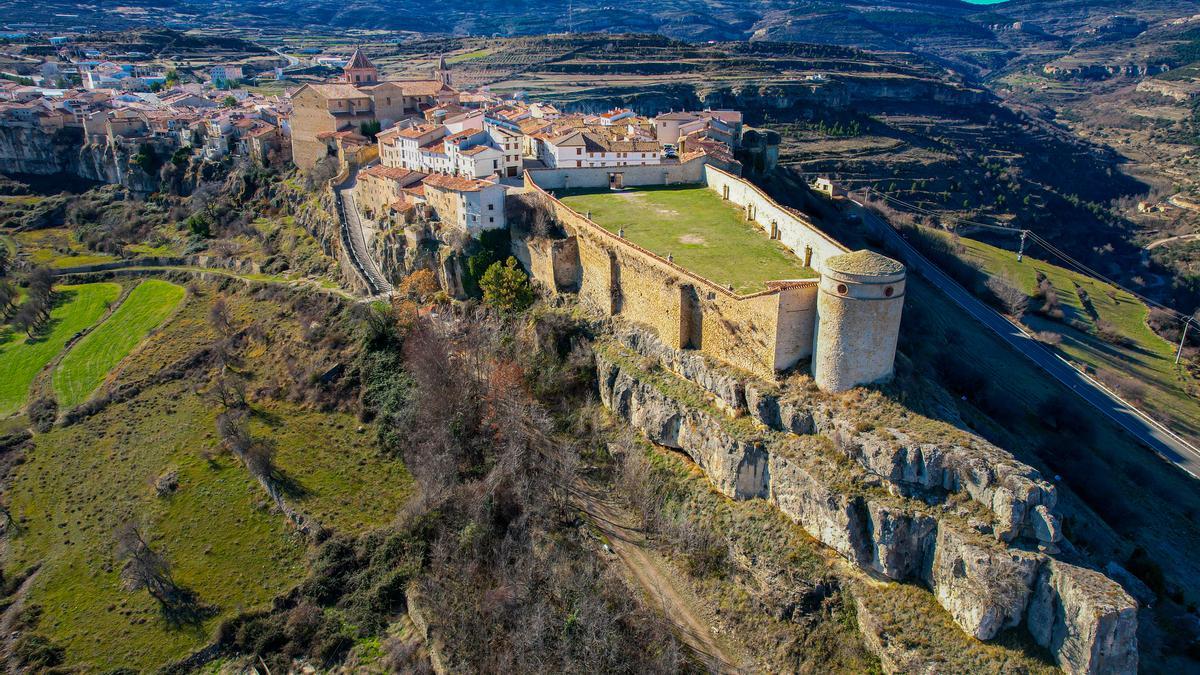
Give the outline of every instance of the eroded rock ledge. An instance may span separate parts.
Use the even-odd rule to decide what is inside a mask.
[[[1137,604],[1114,580],[1048,554],[1060,540],[1053,486],[998,447],[968,435],[959,442],[923,442],[900,429],[863,424],[852,407],[817,392],[783,394],[772,387],[708,365],[700,356],[665,348],[650,332],[622,325],[615,330],[615,340],[596,347],[600,398],[612,412],[643,432],[651,441],[687,453],[725,495],[735,499],[767,498],[814,537],[860,567],[893,580],[924,584],[963,630],[982,641],[994,638],[1001,630],[1023,625],[1037,643],[1047,648],[1065,671],[1073,673],[1134,673],[1137,668]]]

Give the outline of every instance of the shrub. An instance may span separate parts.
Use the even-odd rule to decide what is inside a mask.
[[[505,264],[493,263],[484,274],[479,283],[485,302],[504,313],[513,313],[522,311],[531,305],[534,298],[532,288],[525,272],[518,268],[516,259],[510,256]]]
[[[1028,304],[1028,297],[1009,278],[1002,276],[992,276],[984,283],[989,293],[988,300],[1003,311],[1018,320],[1026,311]]]
[[[51,397],[40,397],[31,402],[28,407],[28,415],[35,430],[40,433],[48,432],[53,426],[57,417],[57,403],[55,399]]]
[[[55,645],[47,638],[38,634],[25,634],[13,646],[12,655],[17,664],[31,671],[36,672],[55,667],[63,662],[64,654],[63,648]]]

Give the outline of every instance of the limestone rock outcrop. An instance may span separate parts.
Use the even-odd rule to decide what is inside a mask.
[[[1055,487],[1043,479],[1035,469],[1015,460],[1010,454],[978,437],[963,443],[931,443],[919,441],[901,428],[861,430],[854,420],[838,409],[836,401],[813,392],[811,396],[781,396],[772,385],[761,383],[747,375],[739,378],[712,366],[699,354],[679,352],[664,345],[650,330],[630,325],[617,326],[614,336],[625,348],[659,360],[665,368],[711,393],[728,412],[747,415],[769,429],[797,434],[817,434],[840,438],[844,446],[855,449],[854,459],[871,473],[902,490],[964,492],[993,513],[996,519],[993,533],[998,540],[1009,541],[1021,536],[1033,538],[1048,550],[1053,550],[1061,537],[1061,528],[1054,510],[1058,499]]]
[[[814,537],[857,566],[896,581],[924,584],[964,632],[984,641],[1006,629],[1023,625],[1039,643],[1051,651],[1063,669],[1072,673],[1114,673],[1137,672],[1136,602],[1115,582],[1100,573],[1059,560],[1035,548],[1061,538],[1053,510],[1056,493],[1036,472],[985,441],[952,446],[916,443],[898,435],[890,448],[866,431],[855,431],[845,410],[817,399],[779,399],[779,394],[709,367],[698,355],[668,351],[642,331],[617,328],[617,343],[596,350],[601,402],[652,441],[691,456],[721,492],[734,499],[766,498]],[[855,442],[830,443],[828,434],[849,434]],[[747,413],[738,419],[727,414],[729,410]],[[971,499],[948,499],[956,491]]]

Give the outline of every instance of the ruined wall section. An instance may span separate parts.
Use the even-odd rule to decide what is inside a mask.
[[[849,252],[847,248],[838,243],[800,215],[778,204],[761,190],[748,181],[713,166],[704,166],[705,184],[719,195],[742,208],[747,218],[761,228],[766,236],[777,239],[814,270],[825,273],[824,262],[829,258]]]

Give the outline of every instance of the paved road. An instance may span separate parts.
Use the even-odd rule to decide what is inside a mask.
[[[1152,250],[1161,246],[1172,243],[1182,241],[1187,241],[1200,239],[1200,234],[1184,234],[1160,239],[1147,244],[1144,248],[1147,250]]]
[[[1200,450],[1159,423],[1147,417],[1092,378],[1081,372],[1037,341],[1021,327],[987,306],[914,249],[900,234],[856,201],[859,206],[858,212],[901,251],[905,263],[952,299],[960,307],[1049,374],[1064,384],[1106,417],[1110,419],[1166,460],[1172,462],[1196,478],[1200,478]]]
[[[368,287],[372,295],[389,295],[394,289],[380,270],[366,244],[361,217],[358,211],[354,193],[357,177],[357,170],[352,170],[348,178],[335,189],[343,242],[360,276]]]

